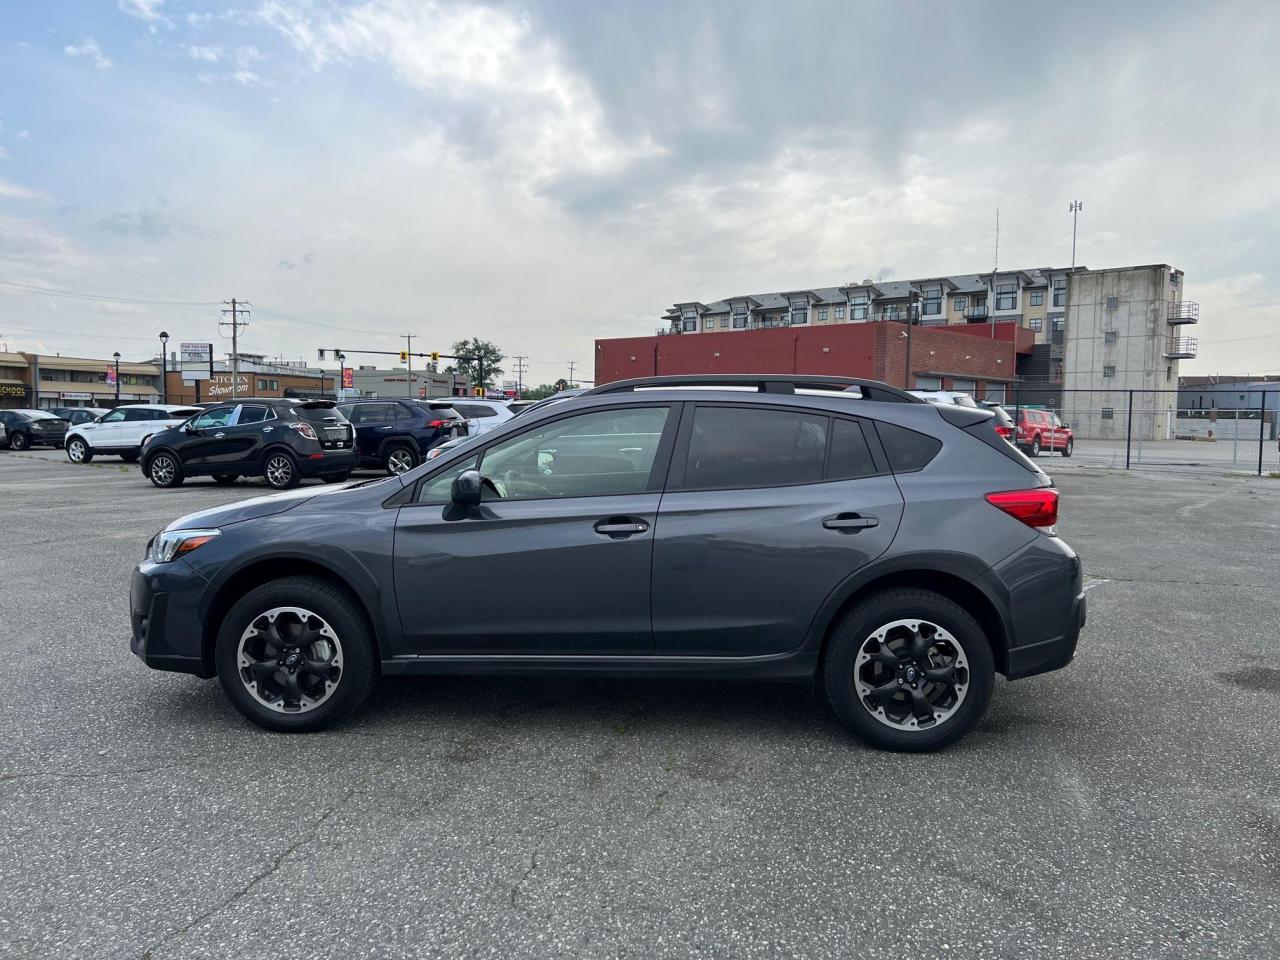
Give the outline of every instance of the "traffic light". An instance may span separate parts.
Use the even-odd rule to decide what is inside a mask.
[[[401,350],[399,354],[399,358],[401,362],[407,362],[409,357],[408,351]]]
[[[484,387],[477,386],[473,388],[473,395],[476,397],[484,397]]]
[[[430,356],[432,363],[437,363],[440,358],[440,353],[434,351],[430,353]]]

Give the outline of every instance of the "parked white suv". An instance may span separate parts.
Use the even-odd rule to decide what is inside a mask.
[[[92,422],[77,424],[68,431],[64,444],[69,459],[75,463],[86,463],[98,455],[116,455],[126,462],[135,462],[139,457],[143,443],[153,434],[180,424],[203,411],[193,407],[177,405],[151,404],[139,404],[118,407]]]
[[[505,401],[481,398],[458,398],[452,401],[452,405],[459,415],[467,419],[469,436],[481,435],[490,431],[503,424],[514,415]]]

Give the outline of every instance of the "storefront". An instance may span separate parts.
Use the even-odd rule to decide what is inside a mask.
[[[29,388],[26,382],[28,365],[26,357],[21,354],[0,351],[0,408],[9,409],[24,408],[29,405]]]

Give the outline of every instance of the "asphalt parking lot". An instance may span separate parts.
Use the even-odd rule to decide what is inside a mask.
[[[998,686],[988,717],[966,740],[940,755],[879,754],[849,738],[807,686],[574,679],[403,679],[385,682],[353,723],[317,736],[279,736],[248,726],[223,699],[216,682],[148,671],[128,652],[127,579],[149,536],[178,514],[267,491],[260,482],[225,488],[203,480],[166,492],[110,458],[73,467],[61,452],[0,453],[0,946],[2,957],[760,957],[1275,957],[1280,941],[1280,628],[1276,548],[1280,545],[1280,479],[1109,472],[1046,459],[1065,495],[1061,534],[1083,555],[1089,576],[1089,622],[1076,663],[1060,673]]]

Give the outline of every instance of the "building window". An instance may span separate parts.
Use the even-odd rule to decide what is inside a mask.
[[[824,322],[828,320],[828,309],[824,307],[825,308],[819,308],[818,315],[818,319],[820,322]]]
[[[696,319],[684,319],[682,322],[682,328],[684,332],[695,332],[697,328],[697,323]]]
[[[1114,420],[1114,408],[1110,407],[1101,407],[1101,420]]]
[[[1114,365],[1104,365],[1102,374],[1104,378],[1114,378],[1116,373],[1116,369]]]
[[[1030,292],[1030,306],[1042,306],[1044,303],[1044,290],[1034,290]]]
[[[807,300],[796,300],[791,302],[790,307],[790,322],[794,325],[802,325],[807,324],[808,318],[808,307],[809,305]]]
[[[747,325],[747,312],[745,304],[734,305],[732,320],[732,325],[734,329],[744,329]]]
[[[940,315],[942,311],[942,286],[938,285],[929,285],[922,288],[922,315]]]
[[[956,311],[964,311],[967,306],[967,297],[963,296],[958,296],[953,299],[953,309]]]
[[[1064,318],[1058,317],[1051,320],[1051,327],[1054,332],[1061,332],[1064,328]]]
[[[1067,283],[1066,278],[1058,278],[1053,281],[1053,306],[1057,307],[1066,305]]]
[[[1016,308],[1017,294],[1017,283],[1004,283],[996,285],[996,310],[1011,310]]]
[[[1118,341],[1118,330],[1108,330],[1104,332],[1104,343],[1107,345],[1115,345]]]
[[[1114,296],[1110,296],[1106,298],[1106,305],[1107,309],[1116,309],[1118,306],[1118,297]]]
[[[1041,332],[1043,324],[1042,318],[1036,317],[1028,319],[1028,325],[1029,329],[1037,333]]]
[[[864,293],[858,293],[850,296],[849,311],[849,319],[856,321],[864,321],[868,318],[869,300],[868,294]]]
[[[715,325],[715,318],[706,318],[704,321],[704,330],[708,331],[713,329]]]
[[[279,389],[279,380],[260,379],[257,380],[257,389],[264,391],[275,391]]]
[[[843,320],[845,317],[845,307],[842,305],[838,305],[834,307],[834,319],[839,320]]]
[[[729,317],[721,317],[719,323],[721,328],[723,329],[729,327]]]
[[[903,321],[904,315],[901,305],[893,304],[893,305],[883,305],[881,316],[883,320],[892,321]]]

